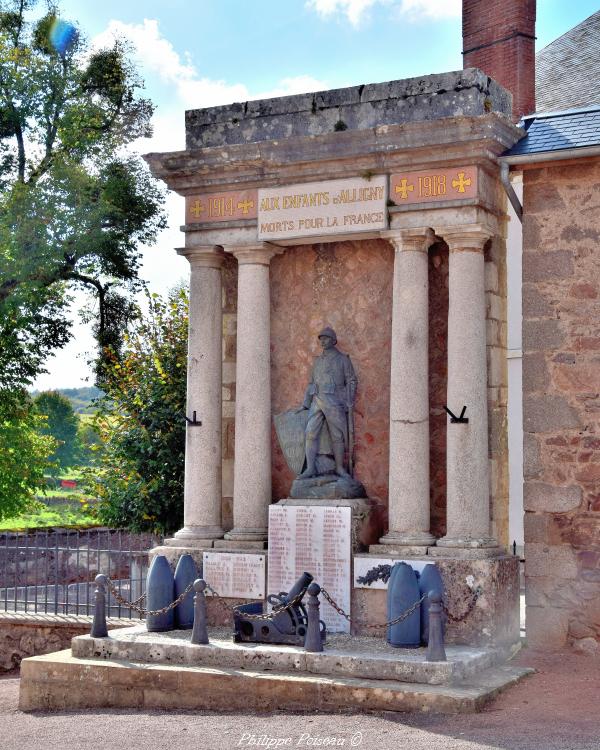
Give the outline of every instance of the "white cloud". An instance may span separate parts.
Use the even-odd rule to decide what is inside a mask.
[[[462,5],[461,0],[307,0],[306,7],[317,12],[321,17],[329,17],[339,14],[346,16],[353,26],[358,27],[372,6],[379,5],[392,6],[395,11],[394,15],[413,21],[417,21],[426,19],[431,20],[460,17]]]
[[[326,83],[307,75],[302,75],[283,79],[271,90],[251,93],[245,84],[237,82],[231,83],[221,80],[215,80],[200,75],[187,56],[185,61],[169,40],[161,35],[156,19],[144,19],[142,24],[129,24],[116,20],[111,20],[105,31],[93,39],[93,47],[109,46],[115,37],[124,37],[133,44],[136,56],[147,77],[155,76],[172,88],[184,108],[199,108],[255,99],[300,93],[327,88]]]
[[[353,26],[358,26],[364,15],[372,5],[383,2],[387,4],[389,0],[308,0],[307,7],[315,10],[320,16],[327,17],[340,13],[346,15],[348,19]]]
[[[462,11],[462,4],[461,0],[402,0],[399,9],[399,13],[406,16],[411,20],[438,20],[448,18],[460,18]]]

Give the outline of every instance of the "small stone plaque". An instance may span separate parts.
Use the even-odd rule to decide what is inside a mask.
[[[348,179],[300,184],[282,187],[258,189],[258,238],[262,240],[276,240],[336,234],[378,231],[387,228],[387,177],[383,175],[368,179],[359,177]]]
[[[289,590],[303,572],[311,573],[317,583],[327,590],[334,599],[350,615],[351,573],[351,507],[282,506],[273,505],[269,507],[268,593],[277,593]],[[320,614],[330,632],[350,632],[349,622],[336,612],[321,596]]]
[[[373,581],[371,584],[363,583],[359,583],[358,579],[363,577],[370,571],[376,568],[380,565],[393,565],[400,562],[404,562],[410,565],[416,571],[421,573],[425,566],[433,561],[397,558],[386,558],[362,557],[354,556],[354,588],[379,589],[387,590],[387,583],[380,580]]]
[[[398,206],[440,201],[471,199],[477,196],[477,169],[473,166],[448,169],[441,169],[426,171],[405,172],[390,175],[390,200]]]
[[[204,194],[186,197],[186,223],[207,223],[231,221],[241,219],[255,219],[257,215],[257,189],[251,189],[243,191],[234,191]]]
[[[203,552],[203,577],[221,596],[232,598],[265,599],[265,568],[266,556],[262,554]]]

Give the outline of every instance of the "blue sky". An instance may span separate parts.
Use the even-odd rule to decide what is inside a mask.
[[[130,38],[147,93],[156,105],[154,139],[139,144],[141,152],[177,150],[183,147],[185,109],[243,100],[421,75],[462,68],[460,0],[254,0],[250,3],[239,0],[105,0],[100,2],[61,0],[61,16],[76,22],[94,45],[108,44],[115,34]],[[168,201],[170,224],[155,247],[145,249],[142,273],[154,291],[162,293],[187,274],[187,261],[174,255],[173,247],[183,245],[183,237],[178,230],[183,218],[182,199],[172,195]],[[47,363],[51,373],[37,379],[37,388],[83,386],[89,374],[84,353],[94,346],[88,330],[76,321],[74,342]],[[599,0],[538,0],[536,33],[538,50],[599,9]]]

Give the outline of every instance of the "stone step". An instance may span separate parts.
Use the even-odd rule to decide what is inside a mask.
[[[239,710],[260,712],[278,710],[361,711],[428,711],[455,713],[478,711],[501,690],[515,683],[531,670],[507,665],[488,669],[459,685],[428,685],[362,678],[224,668],[142,663],[103,659],[79,659],[68,650],[23,660],[21,668],[20,708],[25,711],[94,708],[139,708]]]
[[[111,632],[110,638],[75,637],[72,642],[73,656],[84,659],[94,658],[141,662],[229,668],[248,668],[255,671],[274,670],[281,672],[333,675],[370,679],[387,679],[426,684],[455,684],[492,666],[504,662],[512,654],[507,650],[450,645],[446,647],[447,662],[426,662],[424,649],[397,649],[388,645],[384,638],[329,633],[323,653],[307,653],[303,648],[271,644],[233,643],[230,628],[215,628],[210,630],[210,643],[206,645],[191,645],[190,640],[191,631],[172,631],[165,633],[148,633],[143,624],[130,628]]]

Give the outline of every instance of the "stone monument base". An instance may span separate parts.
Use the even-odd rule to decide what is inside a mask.
[[[357,480],[350,476],[342,477],[335,474],[327,474],[303,479],[298,477],[293,481],[290,492],[290,497],[294,499],[343,499],[366,498],[366,492],[364,486]]]
[[[533,670],[503,663],[515,652],[510,649],[447,647],[447,662],[426,662],[425,649],[395,649],[376,639],[329,635],[323,653],[307,653],[302,647],[232,642],[230,629],[209,629],[209,645],[191,645],[190,630],[148,634],[143,625],[132,628],[112,632],[108,638],[75,637],[70,650],[25,659],[22,663],[19,707],[25,711],[107,707],[118,708],[269,711],[282,710],[435,711],[453,713],[478,711],[499,692]]]
[[[436,550],[436,555],[414,556],[396,551],[385,555],[378,547],[377,555],[363,554],[355,556],[354,561],[358,558],[373,560],[374,567],[386,560],[405,560],[410,564],[411,560],[436,564],[442,577],[446,591],[448,609],[459,621],[448,620],[446,631],[446,642],[452,644],[463,644],[471,646],[486,645],[495,646],[517,644],[520,639],[520,601],[519,558],[496,552],[495,557],[481,555],[473,560],[475,550],[462,550],[469,554],[459,557],[457,550],[453,550],[453,556],[441,556],[441,548]],[[355,623],[385,622],[387,589],[363,587],[356,587],[356,582],[352,592],[352,613]],[[384,637],[385,631],[374,630],[355,624],[351,632],[358,634],[378,634]],[[479,587],[481,593],[471,611],[463,618],[473,600],[473,594]]]

